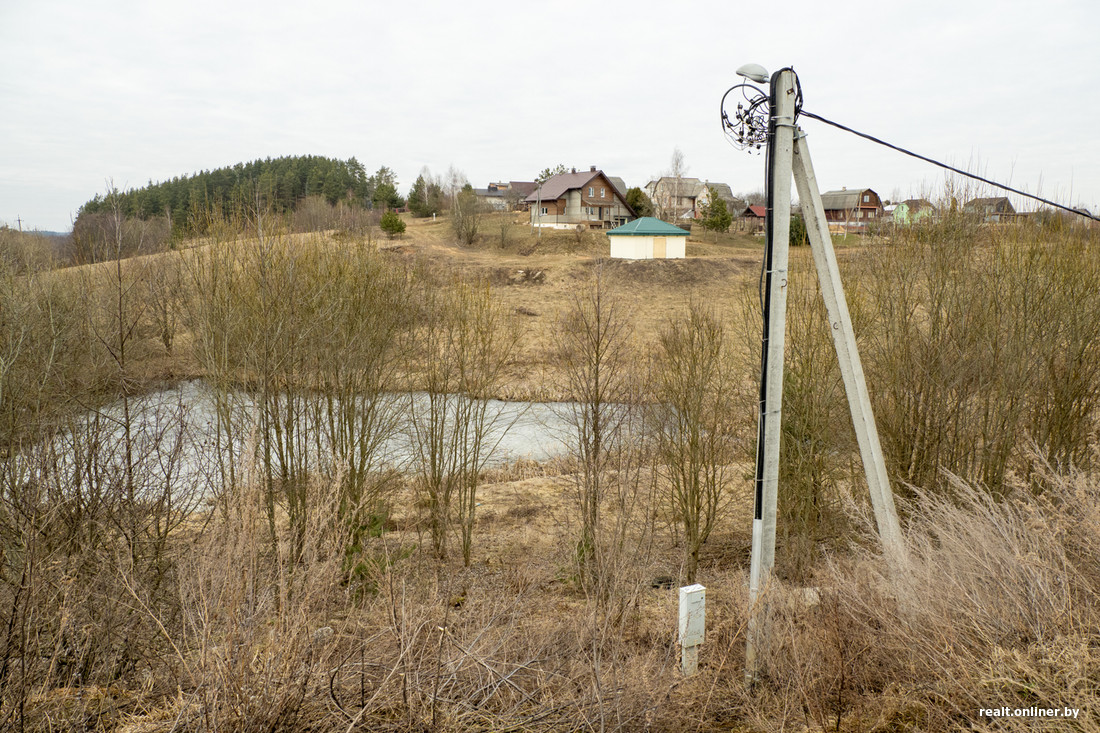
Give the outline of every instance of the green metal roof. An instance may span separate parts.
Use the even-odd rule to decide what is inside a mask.
[[[689,236],[690,232],[653,217],[642,217],[607,232],[607,236],[620,235],[647,236]]]

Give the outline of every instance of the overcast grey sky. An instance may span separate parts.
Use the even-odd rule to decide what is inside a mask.
[[[752,60],[771,70],[792,64],[802,80],[806,109],[927,155],[1068,203],[1100,209],[1100,4],[1093,0],[883,3],[602,2],[323,2],[318,4],[197,0],[170,3],[70,0],[0,0],[0,224],[67,231],[81,204],[103,189],[108,178],[122,189],[258,158],[305,154],[358,158],[371,172],[385,164],[396,171],[404,194],[424,164],[441,174],[452,164],[480,188],[492,180],[530,180],[547,165],[596,166],[637,186],[667,169],[674,147],[682,150],[690,175],[729,183],[736,192],[762,188],[762,160],[727,145],[718,123],[718,103],[739,65]],[[943,171],[805,119],[821,189],[867,186],[889,199],[943,190]]]

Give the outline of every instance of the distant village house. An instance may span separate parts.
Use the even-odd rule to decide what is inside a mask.
[[[891,220],[894,224],[904,226],[918,223],[935,218],[937,212],[933,204],[925,199],[909,199],[893,205],[891,213]]]
[[[1003,223],[1016,220],[1019,216],[1007,197],[975,198],[963,206],[965,212],[978,215],[986,223]]]
[[[871,189],[851,189],[843,188],[821,194],[825,217],[831,231],[837,233],[857,232],[882,219],[884,212],[883,204],[878,194]]]
[[[745,204],[734,196],[729,185],[724,183],[713,183],[692,177],[674,177],[666,176],[647,183],[644,190],[653,203],[658,216],[668,221],[701,219],[705,207],[709,201],[709,190],[714,189],[718,196],[726,202],[728,210],[735,215]]]
[[[510,211],[518,208],[526,210],[524,200],[536,187],[535,182],[510,181],[490,183],[486,189],[474,189],[475,194],[480,202],[488,209],[495,211]]]
[[[552,176],[523,200],[531,207],[531,221],[534,226],[561,229],[571,229],[578,226],[597,229],[608,229],[625,224],[636,218],[636,214],[625,201],[625,193],[620,193],[618,187],[601,171],[592,166],[588,172],[577,172],[575,168],[571,172]]]

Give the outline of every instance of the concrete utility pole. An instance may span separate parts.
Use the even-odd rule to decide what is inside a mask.
[[[746,682],[754,683],[760,671],[758,653],[768,637],[766,592],[774,564],[781,422],[791,187],[792,175],[798,189],[800,202],[829,320],[881,540],[893,577],[900,577],[907,560],[875,422],[828,227],[803,132],[796,127],[797,77],[789,67],[771,75],[768,135],[768,236],[765,266],[765,323],[763,339],[755,504],[749,590],[751,608],[746,647]]]
[[[758,672],[756,653],[767,633],[760,595],[768,583],[774,563],[785,342],[785,322],[788,287],[788,262],[792,164],[794,136],[795,87],[793,71],[784,69],[772,75],[769,141],[768,200],[772,207],[766,211],[768,235],[765,269],[765,321],[762,349],[762,373],[749,593],[751,607],[746,650],[746,678],[754,681]]]

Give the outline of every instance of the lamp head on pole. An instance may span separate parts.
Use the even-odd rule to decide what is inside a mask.
[[[737,68],[736,74],[757,83],[767,83],[769,79],[769,75],[766,69],[761,65],[753,63],[749,63]]]

